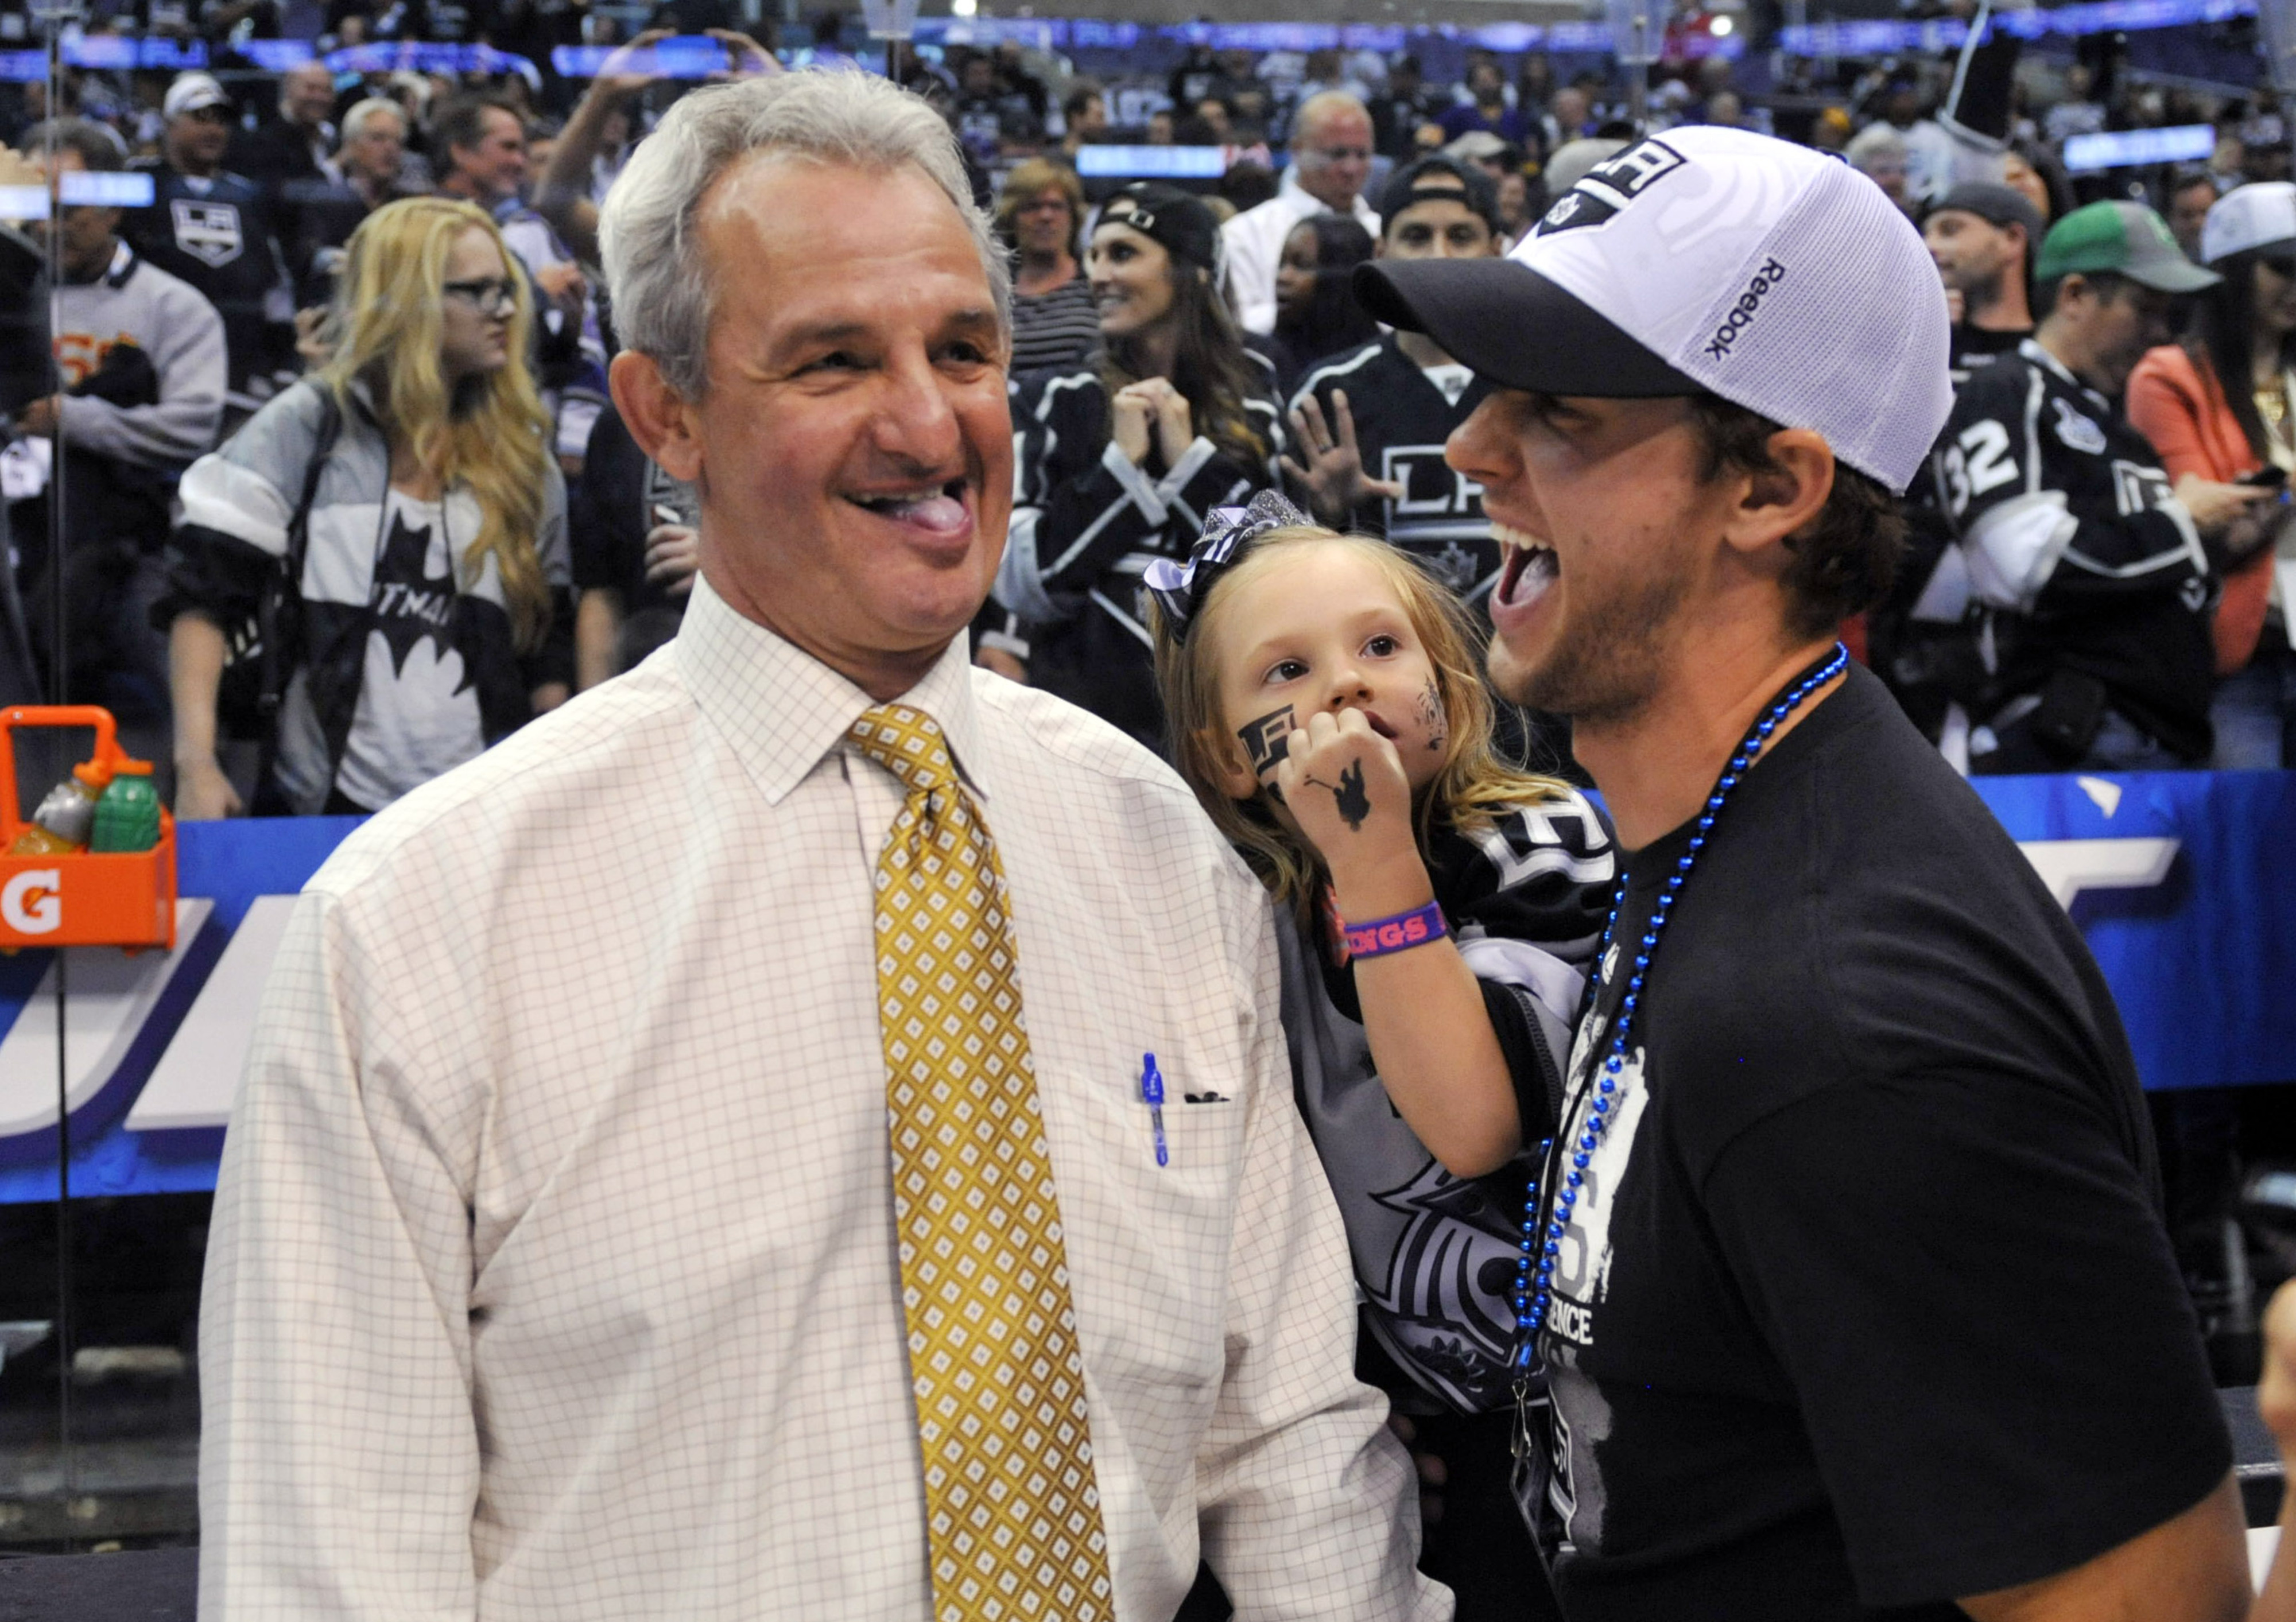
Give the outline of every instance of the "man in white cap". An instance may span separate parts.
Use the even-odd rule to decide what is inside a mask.
[[[1617,911],[1528,1222],[1517,1311],[1554,1405],[1526,1450],[1523,1496],[1571,1619],[2239,1618],[2248,1595],[2228,1444],[2190,1307],[2161,1227],[2154,1150],[2126,1038],[2083,941],[2003,829],[1834,640],[1834,624],[1883,585],[1902,531],[1893,499],[1920,466],[1950,406],[1944,292],[1917,234],[1875,186],[1822,155],[1743,132],[1692,127],[1641,142],[1585,176],[1505,260],[1377,261],[1357,275],[1375,315],[1429,335],[1496,385],[1447,454],[1477,483],[1506,558],[1493,601],[1492,679],[1509,697],[1574,717],[1574,746],[1615,816],[1624,869]]]
[[[138,254],[204,293],[223,316],[229,362],[227,429],[272,392],[282,372],[291,378],[298,368],[293,353],[292,304],[285,265],[269,205],[256,183],[224,168],[224,159],[235,123],[231,100],[217,79],[203,72],[177,75],[164,96],[161,157],[149,167],[156,188],[152,207],[130,212],[125,233]]]

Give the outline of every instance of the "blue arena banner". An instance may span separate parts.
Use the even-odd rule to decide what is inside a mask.
[[[2192,774],[1980,779],[1973,785],[2082,930],[2116,996],[2146,1087],[2161,1089],[2296,1081],[2296,773]],[[356,823],[356,818],[317,818],[180,825],[178,947],[132,956],[109,948],[69,948],[62,966],[67,995],[60,1080],[69,1105],[73,1194],[103,1196],[212,1189],[226,1120],[262,982],[295,894]],[[0,1203],[53,1200],[59,1062],[53,950],[0,957]]]
[[[2096,0],[2093,3],[1995,12],[1992,26],[2023,38],[2035,39],[2053,35],[2064,37],[2222,23],[2257,14],[2256,0]],[[1938,18],[1922,20],[1873,20],[1821,23],[1785,28],[1778,36],[1778,47],[1788,55],[1816,57],[1878,55],[1904,51],[1957,51],[1967,38],[1967,24],[1956,19]]]

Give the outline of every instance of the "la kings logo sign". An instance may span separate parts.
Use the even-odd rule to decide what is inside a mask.
[[[1641,141],[1590,170],[1544,215],[1534,233],[1539,236],[1604,224],[1652,186],[1685,165],[1686,159],[1661,141],[1652,138]]]

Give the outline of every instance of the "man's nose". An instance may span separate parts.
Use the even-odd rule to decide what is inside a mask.
[[[1496,414],[1500,395],[1495,391],[1478,405],[1468,419],[1450,432],[1445,446],[1445,463],[1452,469],[1487,487],[1505,478],[1500,452],[1507,437]]]
[[[956,455],[963,438],[947,380],[922,352],[889,365],[884,374],[885,389],[876,421],[875,442],[880,449],[929,468],[945,468]]]

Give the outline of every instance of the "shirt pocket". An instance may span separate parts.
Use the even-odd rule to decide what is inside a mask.
[[[1242,1061],[1198,1062],[1190,1042],[1167,1036],[1158,1044],[1103,1042],[1092,1056],[1056,1061],[1041,1073],[1070,1263],[1072,1290],[1087,1337],[1108,1372],[1216,1387],[1223,1368],[1226,1283],[1248,1118],[1247,1073]],[[1142,1095],[1143,1060],[1152,1051],[1164,1081],[1162,1163],[1157,1154],[1156,1114]]]

